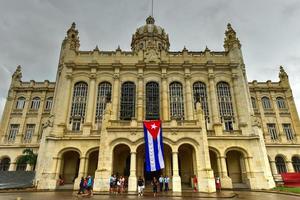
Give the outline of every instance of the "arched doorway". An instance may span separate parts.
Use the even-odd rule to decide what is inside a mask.
[[[278,175],[279,174],[288,172],[287,171],[287,170],[284,158],[281,156],[276,156],[275,158],[275,162],[277,170]]]
[[[96,151],[93,151],[89,154],[88,159],[88,164],[87,175],[89,175],[93,177],[95,177],[95,172],[97,169],[98,164],[98,160],[99,150],[94,150]]]
[[[80,161],[80,156],[78,152],[74,151],[66,151],[62,156],[61,175],[67,185],[68,184],[74,183],[75,179],[78,177],[78,173]]]
[[[299,173],[300,171],[300,160],[299,156],[293,156],[292,159],[292,164],[295,172]]]
[[[172,150],[170,146],[166,144],[164,144],[164,160],[165,168],[159,171],[155,172],[146,172],[145,157],[145,146],[146,145],[142,144],[138,146],[137,151],[137,167],[136,165],[137,173],[137,177],[141,176],[142,178],[143,176],[146,181],[147,182],[145,183],[149,185],[151,181],[153,176],[155,176],[157,177],[161,175],[170,177],[171,179],[172,175],[172,170],[173,166],[172,161]],[[171,188],[170,184],[169,187]]]
[[[129,177],[130,173],[130,149],[127,145],[123,144],[116,145],[113,151],[113,174],[117,175],[118,176],[122,176]]]
[[[220,177],[220,173],[221,173],[218,169],[218,164],[217,153],[215,151],[211,150],[209,150],[210,161],[212,170],[213,170],[214,176],[215,177]]]
[[[24,159],[23,160],[21,155],[17,160],[16,163],[17,164],[16,167],[16,171],[26,171],[27,165],[27,164]]]
[[[9,170],[10,162],[10,158],[9,157],[5,157],[1,159],[0,162],[0,171],[8,171]]]
[[[234,188],[242,187],[241,183],[242,184],[245,184],[246,182],[246,172],[245,165],[244,156],[240,151],[234,150],[230,150],[232,151],[228,151],[226,155],[226,161],[228,176],[230,177]]]
[[[193,146],[189,144],[181,144],[178,150],[178,154],[179,172],[179,176],[181,177],[182,187],[186,186],[187,187],[191,187],[192,185],[192,178],[195,174],[196,176],[196,158],[195,151]]]

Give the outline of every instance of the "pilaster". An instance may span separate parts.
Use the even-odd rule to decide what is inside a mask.
[[[136,152],[131,152],[130,161],[130,174],[128,182],[128,191],[132,191],[133,192],[137,190],[137,184],[136,167]]]

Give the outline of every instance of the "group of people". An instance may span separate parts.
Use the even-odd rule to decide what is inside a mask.
[[[80,181],[79,188],[78,195],[91,196],[93,195],[93,178],[90,176],[85,177],[87,178],[82,177]]]
[[[124,176],[118,176],[114,174],[112,174],[109,180],[110,189],[110,193],[116,194],[119,193],[124,193],[125,191],[126,184],[126,180]]]

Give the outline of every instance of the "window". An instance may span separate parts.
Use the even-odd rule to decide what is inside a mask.
[[[25,104],[26,100],[24,97],[19,97],[16,104],[16,109],[24,109]]]
[[[257,109],[256,100],[254,97],[251,97],[252,108],[255,109]]]
[[[146,85],[146,119],[149,120],[158,119],[161,117],[159,116],[160,110],[160,101],[159,88],[159,84],[155,82],[148,82]]]
[[[294,171],[299,173],[300,171],[300,160],[299,156],[293,156],[292,159],[292,163],[294,170]]]
[[[219,105],[219,110],[221,118],[224,123],[224,126],[226,131],[230,131],[233,130],[234,116],[232,101],[231,96],[230,87],[228,83],[224,82],[219,82],[217,85],[217,90]]]
[[[279,109],[285,109],[286,108],[285,101],[282,97],[277,97],[276,100],[277,105]]]
[[[193,85],[193,89],[194,103],[195,109],[196,107],[196,103],[199,101],[201,103],[202,109],[204,113],[205,117],[206,120],[209,121],[209,113],[207,97],[206,85],[202,82],[195,82]]]
[[[3,157],[0,161],[0,171],[8,171],[9,170],[10,162],[10,158],[6,157],[4,159]]]
[[[17,161],[16,171],[25,171],[27,167],[27,163],[25,162],[24,162],[23,158],[20,162],[20,160]],[[18,158],[21,159],[21,158],[22,157]]]
[[[121,100],[120,119],[123,120],[131,120],[134,116],[135,118],[135,107],[136,91],[136,87],[134,83],[132,82],[126,82],[122,84],[121,95]]]
[[[35,99],[34,97],[31,103],[31,109],[34,110],[38,110],[40,105],[40,98],[39,97],[35,97]]]
[[[262,100],[262,105],[264,109],[271,109],[271,105],[270,101],[268,97],[262,97],[261,102]]]
[[[97,103],[96,106],[96,123],[101,123],[103,115],[106,105],[107,102],[110,102],[111,98],[111,93],[112,87],[110,83],[108,82],[103,82],[98,85]]]
[[[278,174],[284,173],[288,172],[287,171],[284,159],[280,156],[276,156],[275,161],[276,166]]]
[[[33,135],[34,133],[35,128],[35,124],[27,124],[26,127],[24,138],[24,143],[30,143]]]
[[[184,110],[183,95],[182,84],[178,82],[174,82],[169,85],[170,94],[170,104],[171,118],[174,119],[179,119],[183,120],[184,118]]]
[[[19,124],[11,124],[10,127],[8,136],[7,140],[8,142],[12,142],[12,144],[15,140],[19,130]]]
[[[277,130],[276,129],[276,125],[274,123],[271,123],[267,124],[267,126],[269,135],[270,133],[271,140],[278,140]]]
[[[284,132],[285,132],[287,140],[293,140],[294,138],[293,132],[290,124],[282,124]]]
[[[45,110],[50,111],[52,109],[53,99],[54,98],[51,97],[47,98],[45,108]]]
[[[72,104],[71,113],[71,119],[70,123],[72,123],[72,130],[75,131],[79,131],[81,123],[83,123],[85,116],[86,109],[86,105],[88,89],[88,85],[84,82],[79,82],[74,85],[73,94]]]

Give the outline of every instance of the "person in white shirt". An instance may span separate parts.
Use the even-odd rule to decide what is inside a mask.
[[[160,192],[164,191],[163,190],[164,181],[164,177],[161,175],[159,178]]]
[[[168,191],[169,189],[169,177],[167,176],[166,175],[164,179],[165,187],[165,191]]]

